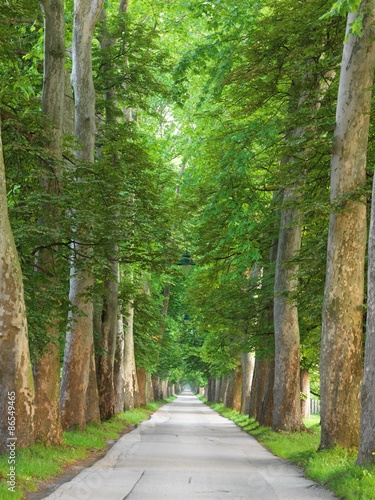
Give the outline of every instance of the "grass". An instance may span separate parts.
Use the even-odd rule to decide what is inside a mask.
[[[94,452],[104,449],[108,444],[108,440],[116,440],[123,431],[131,424],[137,424],[146,419],[164,403],[172,401],[174,396],[157,403],[150,403],[144,407],[130,410],[118,415],[111,420],[95,425],[89,424],[85,431],[74,431],[64,432],[64,443],[59,446],[46,446],[38,444],[22,449],[17,450],[16,461],[16,486],[15,491],[9,491],[7,482],[10,469],[7,455],[0,456],[0,500],[25,500],[27,492],[37,491],[39,484],[63,473],[67,466],[72,465],[80,460],[87,458]]]
[[[331,450],[317,451],[320,441],[320,420],[318,415],[314,415],[304,422],[310,432],[299,432],[295,433],[275,432],[269,427],[262,427],[253,419],[225,407],[221,404],[209,404],[206,399],[201,397],[202,401],[208,404],[217,412],[233,421],[245,431],[254,436],[259,442],[276,455],[287,459],[305,470],[306,476],[322,484],[328,489],[334,492],[337,497],[346,500],[375,500],[375,466],[363,467],[355,465],[357,450],[348,451],[337,447]]]

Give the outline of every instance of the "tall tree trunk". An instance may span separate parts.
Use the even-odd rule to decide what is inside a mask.
[[[147,382],[147,376],[145,368],[137,367],[137,377],[139,389],[139,405],[144,407],[147,403],[147,390],[146,386]]]
[[[306,419],[310,418],[310,403],[311,399],[310,394],[310,378],[308,370],[301,370],[300,378],[301,388],[301,393],[304,395],[301,399],[301,408],[302,418]]]
[[[274,430],[294,431],[303,428],[300,403],[300,341],[297,306],[291,295],[297,288],[297,265],[291,263],[291,259],[295,258],[300,249],[301,241],[301,217],[298,206],[291,206],[282,209],[276,266],[274,309],[275,353],[275,378],[277,382],[274,386],[274,404],[272,425]],[[285,190],[283,200],[287,204],[296,200],[295,191]]]
[[[255,359],[251,353],[243,353],[241,356],[241,360],[243,376],[242,392],[241,405],[241,413],[246,414],[246,416],[249,412],[251,387],[254,369]]]
[[[370,229],[368,255],[368,274],[367,307],[366,340],[365,345],[364,374],[361,391],[360,441],[357,462],[358,464],[375,463],[375,395],[374,391],[375,383],[375,175],[374,177],[372,195]],[[369,56],[368,67],[369,74],[368,76],[369,84],[373,75],[375,60],[374,33],[375,11],[375,1],[365,3],[371,9],[364,25],[364,31],[362,37],[364,37],[363,43],[368,45],[366,54]],[[369,106],[370,100],[365,105]],[[369,115],[369,108],[366,109]],[[362,75],[358,75],[359,80]],[[354,72],[353,77],[357,76]]]
[[[260,412],[257,419],[260,425],[265,426],[272,426],[273,418],[273,409],[274,405],[273,398],[274,393],[275,373],[275,364],[274,359],[267,359],[266,362],[265,375],[264,391]]]
[[[255,359],[254,372],[250,396],[249,416],[258,420],[261,412],[262,404],[264,396],[265,385],[266,381],[266,376],[267,360],[260,358],[256,356]]]
[[[234,374],[233,400],[232,404],[232,408],[240,413],[241,409],[242,392],[243,382],[243,376],[242,365],[240,365],[236,367]]]
[[[366,180],[366,161],[372,86],[375,61],[374,1],[362,1],[360,11],[363,15],[363,31],[360,37],[350,35],[343,49],[336,115],[336,123],[331,164],[331,203],[336,212],[331,214],[327,250],[327,268],[323,310],[321,353],[320,359],[321,401],[321,422],[322,428],[320,450],[337,445],[350,448],[358,445],[360,409],[359,395],[362,372],[363,301],[364,295],[364,263],[366,240],[366,209],[365,202],[357,192],[364,187]],[[347,33],[356,14],[348,15]]]
[[[1,135],[1,122],[0,125],[0,210],[1,214],[0,221],[0,378],[0,453],[10,452],[8,446],[27,446],[34,443],[34,386],[28,342],[27,322],[24,298],[22,273],[14,240],[8,216],[5,177],[5,171]]]
[[[125,410],[133,409],[135,405],[135,401],[138,396],[138,386],[135,361],[134,348],[133,326],[134,322],[134,307],[132,302],[129,302],[127,308],[124,328],[125,350],[125,354],[124,358],[125,364],[124,370],[125,388]]]
[[[89,369],[88,384],[86,392],[86,423],[99,423],[101,419],[100,416],[99,401],[99,397],[97,379],[95,358],[94,345],[92,345],[90,355]]]
[[[116,347],[114,367],[114,376],[115,398],[115,412],[120,413],[124,411],[125,399],[125,362],[124,358],[125,354],[125,345],[124,328],[123,319],[119,306],[117,314],[117,319],[118,325],[117,332]],[[145,401],[142,405],[146,405]]]
[[[235,371],[234,370],[227,375],[227,382],[223,400],[224,406],[229,408],[233,408],[234,396],[235,373]]]
[[[360,442],[357,463],[361,465],[375,463],[375,394],[374,390],[375,384],[375,176],[374,176],[372,196],[370,231],[368,250],[368,274],[367,297],[367,314],[364,371],[361,393]]]
[[[93,341],[93,305],[89,295],[90,290],[94,283],[93,275],[88,262],[92,253],[90,249],[83,247],[80,243],[76,243],[74,249],[76,253],[71,271],[70,290],[69,298],[73,308],[69,315],[70,323],[68,330],[64,356],[64,362],[61,393],[61,408],[63,429],[77,427],[83,429],[86,424],[86,395],[89,378],[90,363]],[[76,160],[88,163],[94,163],[95,131],[95,94],[92,71],[92,44],[93,32],[103,6],[104,0],[75,0],[74,5],[72,60],[72,83],[74,91],[75,111],[75,134],[79,147],[76,152]]]
[[[62,159],[62,138],[64,113],[65,67],[65,38],[64,5],[63,0],[41,0],[44,13],[44,75],[42,105],[45,131],[50,138],[47,147],[53,158],[59,163]],[[44,349],[41,357],[36,360],[34,367],[35,395],[35,436],[36,440],[55,445],[62,443],[62,432],[60,416],[59,394],[60,390],[60,359],[59,332],[54,319],[56,317],[55,310],[51,311],[51,321],[45,326],[48,331],[47,335],[52,339]],[[55,259],[48,250],[41,250],[37,256],[38,268],[44,270],[53,277],[56,273],[55,264]],[[57,164],[54,169],[55,173],[55,179],[45,178],[41,180],[47,194],[57,196],[59,188],[58,174],[60,169]],[[48,214],[49,223],[59,218],[56,208],[50,204],[44,208],[44,213]],[[47,222],[41,220],[42,224]]]
[[[114,373],[114,365],[118,327],[118,315],[119,311],[118,294],[118,284],[119,264],[115,259],[111,264],[113,278],[108,279],[105,285],[105,295],[102,313],[101,332],[101,354],[98,359],[97,374],[99,397],[99,403],[101,419],[106,420],[115,415],[115,396]],[[113,250],[113,255],[117,254],[117,250]]]

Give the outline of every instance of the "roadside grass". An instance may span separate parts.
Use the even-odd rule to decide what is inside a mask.
[[[317,452],[320,441],[320,419],[318,415],[314,415],[304,422],[309,431],[295,433],[275,432],[269,427],[262,427],[253,419],[231,409],[226,408],[221,404],[210,404],[204,397],[199,398],[223,416],[233,421],[245,431],[252,435],[263,445],[277,456],[287,459],[291,462],[303,468],[307,477],[320,483],[333,492],[339,498],[346,500],[375,500],[375,466],[363,467],[355,465],[357,450],[349,451],[337,448]]]
[[[85,431],[72,431],[64,432],[64,444],[57,446],[46,446],[38,444],[22,449],[17,450],[16,459],[16,487],[14,492],[8,490],[7,480],[9,479],[10,467],[7,454],[0,456],[0,500],[22,500],[26,498],[26,492],[38,491],[38,485],[64,472],[68,465],[72,465],[78,461],[87,458],[94,452],[104,449],[108,444],[108,440],[116,440],[123,431],[130,425],[135,425],[146,419],[162,405],[173,400],[174,396],[158,402],[150,403],[147,406],[124,412],[109,420],[98,424],[89,424]]]

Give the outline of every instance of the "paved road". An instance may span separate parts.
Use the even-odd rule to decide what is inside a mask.
[[[311,481],[304,479],[301,470],[280,459],[275,457],[233,423],[217,414],[188,391],[184,391],[174,402],[163,406],[148,420],[139,425],[136,429],[122,437],[109,451],[106,456],[91,467],[84,470],[70,482],[62,485],[53,493],[46,497],[50,500],[189,500],[238,500],[242,499],[259,500],[300,500],[333,499],[333,495]]]

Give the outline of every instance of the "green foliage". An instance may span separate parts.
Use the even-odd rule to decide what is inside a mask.
[[[328,17],[322,22],[318,17],[326,11],[326,2],[298,4],[285,0],[276,7],[271,2],[215,3],[189,3],[187,17],[195,20],[198,26],[174,71],[177,115],[182,123],[180,151],[181,162],[185,165],[180,199],[184,217],[181,225],[197,266],[187,283],[187,297],[198,332],[204,339],[200,355],[215,376],[226,373],[237,364],[239,353],[257,350],[258,355],[270,356],[273,349],[272,307],[274,272],[269,249],[276,244],[282,197],[273,199],[272,193],[298,184],[300,193],[298,202],[304,215],[304,236],[302,249],[298,258],[300,287],[291,300],[297,300],[300,309],[303,364],[309,367],[316,366],[319,350],[321,310],[324,282],[325,250],[329,211],[328,185],[337,80],[331,76],[340,60],[345,21]]]

